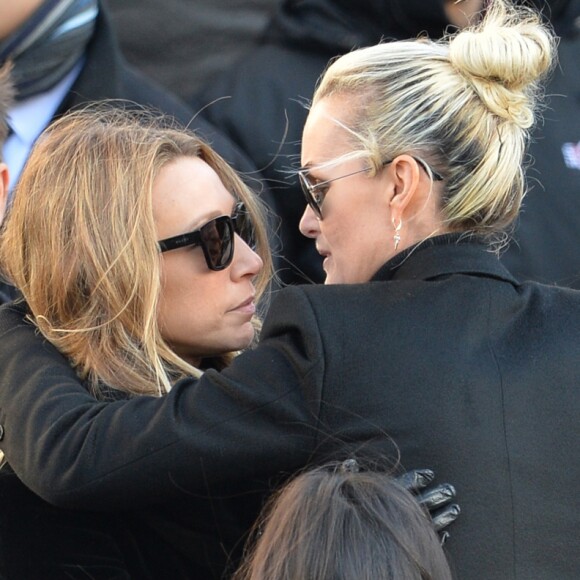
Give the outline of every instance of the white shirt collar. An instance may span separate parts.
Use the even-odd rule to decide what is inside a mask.
[[[81,59],[73,68],[55,87],[45,92],[16,103],[8,112],[8,122],[13,132],[3,146],[3,158],[9,169],[10,177],[9,191],[11,191],[17,181],[32,147],[36,140],[52,119],[55,113],[72,86],[81,70],[85,59]]]

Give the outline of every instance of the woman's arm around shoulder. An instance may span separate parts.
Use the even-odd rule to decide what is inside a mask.
[[[189,378],[178,381],[168,395],[159,398],[146,396],[112,402],[99,402],[88,393],[66,359],[26,321],[24,308],[12,305],[0,307],[0,369],[0,446],[12,468],[27,486],[47,501],[63,507],[110,509],[136,507],[186,494],[207,494],[250,478],[265,479],[281,471],[292,471],[306,463],[315,443],[320,390],[324,371],[321,342],[309,303],[300,290],[283,290],[273,303],[264,325],[262,342],[258,347],[239,356],[230,367],[221,373],[209,370],[199,381]]]

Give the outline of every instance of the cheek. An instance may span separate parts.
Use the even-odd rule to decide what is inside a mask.
[[[188,334],[192,338],[201,332],[200,327],[207,325],[207,320],[216,320],[219,307],[219,288],[215,287],[218,282],[214,272],[208,272],[207,268],[199,266],[188,253],[181,256],[173,256],[163,264],[161,291],[158,310],[158,321],[165,338]]]
[[[246,348],[252,341],[254,332],[251,322],[238,314],[228,312],[232,305],[232,299],[228,292],[231,287],[229,269],[219,272],[209,272],[205,266],[201,273],[194,264],[175,259],[172,263],[166,262],[157,318],[161,333],[164,339],[178,355],[191,361],[197,357],[210,356]]]
[[[191,362],[201,357],[214,356],[233,351],[242,350],[249,346],[254,337],[254,330],[250,320],[240,320],[239,315],[233,315],[225,311],[223,302],[219,300],[219,287],[214,287],[210,289],[205,289],[207,299],[201,300],[195,297],[191,298],[183,295],[173,302],[162,301],[158,316],[161,332],[164,339],[178,355]]]
[[[219,354],[229,349],[226,340],[227,334],[223,332],[224,322],[223,306],[220,300],[219,288],[212,284],[208,284],[198,281],[197,284],[174,285],[161,295],[158,313],[158,321],[161,333],[164,339],[178,355],[191,362],[200,357]]]
[[[388,235],[385,224],[375,218],[374,222],[367,220],[351,220],[347,223],[339,224],[329,224],[325,237],[332,255],[332,280],[342,283],[358,283],[367,282],[375,273],[391,256]]]
[[[359,262],[359,258],[365,256],[364,248],[369,245],[369,236],[368,225],[356,219],[337,220],[328,220],[328,225],[325,220],[321,222],[321,228],[324,238],[333,257],[339,261],[348,263],[354,261]]]

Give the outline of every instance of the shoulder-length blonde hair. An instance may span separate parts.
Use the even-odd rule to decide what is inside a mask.
[[[20,289],[29,306],[32,319],[46,338],[67,355],[91,391],[98,396],[105,396],[104,386],[134,394],[160,395],[169,390],[173,381],[184,374],[199,375],[200,371],[177,356],[161,337],[156,315],[161,286],[159,253],[152,207],[152,189],[155,178],[163,166],[179,157],[194,156],[203,160],[216,172],[227,189],[245,204],[256,229],[257,250],[265,265],[256,283],[259,296],[265,291],[272,268],[261,204],[232,168],[202,140],[169,120],[145,111],[131,111],[109,106],[93,106],[63,117],[46,130],[35,145],[18,185],[0,245],[0,258],[5,276]],[[225,353],[217,365],[225,365],[234,353]]]

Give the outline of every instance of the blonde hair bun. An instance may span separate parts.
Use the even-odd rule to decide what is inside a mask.
[[[553,35],[546,25],[542,23],[539,14],[522,6],[517,7],[505,0],[492,0],[485,16],[479,24],[462,31],[449,40],[449,59],[454,68],[463,75],[483,102],[491,112],[525,129],[533,125],[538,84],[551,68],[555,50]]]

